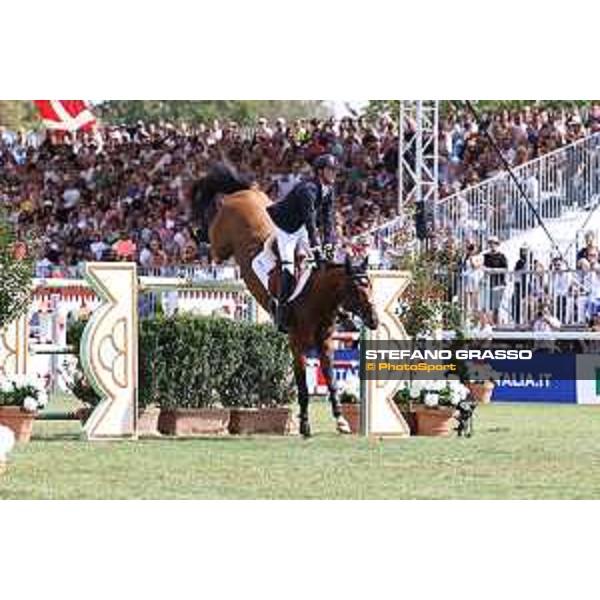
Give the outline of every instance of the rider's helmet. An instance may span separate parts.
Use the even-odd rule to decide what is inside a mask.
[[[317,171],[325,168],[338,169],[338,162],[335,156],[331,154],[323,154],[316,158],[313,164],[313,168]]]

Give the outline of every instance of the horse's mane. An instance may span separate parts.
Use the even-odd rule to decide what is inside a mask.
[[[194,219],[200,221],[204,226],[208,226],[211,215],[213,211],[215,199],[220,194],[225,195],[232,194],[236,192],[250,189],[252,186],[252,181],[238,172],[233,165],[226,162],[220,162],[212,165],[206,175],[195,182],[191,188],[192,210]]]

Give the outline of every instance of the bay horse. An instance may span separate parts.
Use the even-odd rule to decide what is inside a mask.
[[[378,316],[373,302],[371,285],[366,268],[366,262],[357,267],[348,258],[344,263],[323,265],[315,268],[302,292],[289,303],[288,339],[293,358],[293,366],[300,410],[299,425],[301,436],[310,437],[311,433],[309,418],[309,395],[306,379],[305,356],[312,350],[316,349],[326,383],[333,416],[339,433],[350,433],[350,427],[342,414],[333,372],[333,358],[334,350],[333,335],[338,314],[342,310],[357,316],[370,329],[378,328]],[[253,258],[264,249],[265,242],[274,234],[274,225],[266,209],[271,203],[268,196],[243,177],[231,166],[220,163],[213,166],[206,176],[196,182],[191,191],[193,217],[199,223],[201,236],[209,241],[212,258],[218,263],[234,257],[248,290],[265,310],[269,312],[270,292],[266,290],[252,267]]]

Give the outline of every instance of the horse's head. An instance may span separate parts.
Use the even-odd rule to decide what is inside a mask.
[[[377,329],[379,321],[373,298],[373,294],[372,285],[367,270],[367,258],[358,266],[354,265],[348,256],[345,262],[345,273],[346,275],[341,306],[345,310],[360,318],[366,327],[373,330]]]

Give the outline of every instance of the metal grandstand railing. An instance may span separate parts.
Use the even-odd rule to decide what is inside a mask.
[[[530,205],[523,197],[515,183],[505,171],[478,185],[439,200],[435,216],[436,229],[445,230],[458,241],[471,240],[481,247],[487,236],[496,235],[502,242],[540,224],[534,213],[533,206],[543,220],[560,218],[569,212],[594,207],[598,202],[600,190],[600,134],[594,134],[513,169],[515,175],[527,195]]]
[[[600,200],[600,134],[594,134],[513,169],[514,173],[528,196],[529,200],[543,219],[559,218],[571,211],[593,208]],[[502,172],[488,180],[439,200],[435,213],[435,228],[438,233],[444,231],[461,244],[467,239],[481,246],[489,235],[496,235],[503,241],[539,225],[531,206],[523,198],[517,186],[506,172]],[[399,216],[362,234],[354,239],[368,238],[377,248],[382,249],[393,244],[397,238],[404,239],[408,226],[406,217]]]
[[[202,282],[237,281],[240,279],[239,268],[234,265],[203,265],[186,264],[177,266],[173,265],[157,268],[152,268],[138,267],[138,276],[161,277],[177,277],[187,279],[193,282]],[[35,266],[36,277],[44,279],[64,278],[65,279],[83,277],[84,262],[78,265],[69,267],[59,266]]]
[[[448,296],[462,307],[465,315],[477,316],[485,314],[492,318],[494,323],[508,329],[531,329],[547,314],[556,319],[556,328],[584,328],[600,311],[600,269],[575,270],[562,268],[519,270],[486,269],[439,272],[438,277],[447,286]]]

